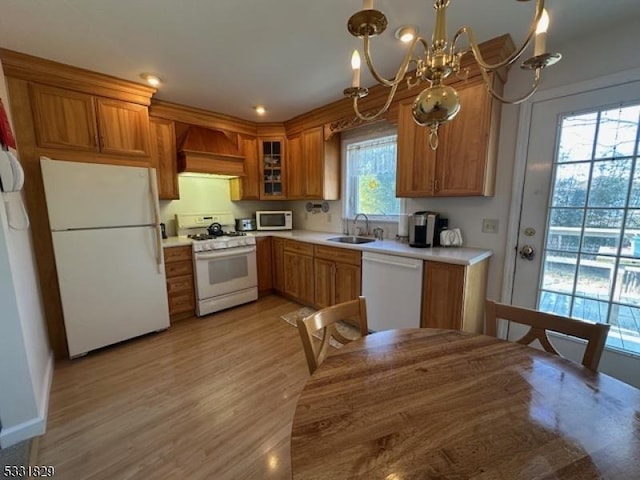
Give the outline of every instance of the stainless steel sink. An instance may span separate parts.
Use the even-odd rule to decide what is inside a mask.
[[[363,244],[373,242],[376,240],[372,238],[353,236],[341,236],[339,237],[335,237],[327,239],[329,241],[352,244]]]

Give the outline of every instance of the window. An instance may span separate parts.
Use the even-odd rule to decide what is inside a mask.
[[[385,221],[394,221],[403,210],[403,202],[395,196],[396,182],[396,155],[397,135],[395,129],[388,126],[381,128],[375,125],[343,136],[343,149],[345,161],[345,193],[344,214],[345,218],[354,218],[357,213],[365,213],[370,220]]]
[[[572,114],[561,119],[560,140],[554,164],[554,179],[548,214],[548,227],[543,259],[543,273],[538,309],[592,321],[612,324],[607,341],[609,347],[640,355],[640,163],[639,159],[640,137],[640,105],[627,105],[614,108]]]

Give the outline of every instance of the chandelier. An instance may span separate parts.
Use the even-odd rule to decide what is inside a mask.
[[[387,17],[380,11],[373,9],[373,0],[363,0],[363,9],[351,16],[348,22],[348,29],[351,34],[364,40],[364,57],[369,70],[379,84],[390,89],[385,103],[379,111],[372,113],[361,113],[358,107],[358,100],[368,95],[368,89],[360,86],[360,57],[356,49],[352,58],[353,78],[352,87],[344,89],[344,95],[353,99],[353,107],[357,117],[365,121],[376,120],[388,110],[398,87],[406,77],[408,89],[415,87],[424,81],[430,83],[413,102],[412,111],[415,123],[430,128],[429,144],[434,151],[438,145],[438,127],[452,120],[461,108],[458,94],[452,86],[443,83],[452,74],[464,78],[464,74],[461,70],[461,57],[470,52],[476,61],[489,94],[503,103],[518,104],[531,97],[540,83],[542,69],[559,61],[562,54],[546,52],[546,32],[548,25],[548,16],[544,6],[544,0],[536,0],[536,10],[524,42],[505,59],[494,64],[489,64],[484,59],[470,26],[459,27],[449,44],[447,36],[446,13],[451,0],[434,0],[434,8],[436,12],[435,25],[430,45],[425,38],[415,35],[394,78],[386,79],[377,72],[373,65],[370,52],[370,38],[383,33],[387,26]],[[529,91],[519,98],[506,99],[492,89],[490,73],[513,64],[519,58],[535,36],[534,55],[522,63],[521,68],[533,71],[533,83]],[[469,47],[459,51],[456,44],[464,35],[468,39]]]

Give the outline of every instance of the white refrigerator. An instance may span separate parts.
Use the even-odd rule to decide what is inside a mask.
[[[41,166],[63,311],[69,354],[72,358],[96,349],[151,332],[169,328],[169,319],[155,170],[146,168],[63,161],[41,157]]]

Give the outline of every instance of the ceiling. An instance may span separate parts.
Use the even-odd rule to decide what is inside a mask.
[[[361,47],[361,43],[346,31],[348,16],[361,8],[361,0],[182,0],[3,0],[0,21],[0,47],[6,48],[138,82],[143,71],[157,73],[164,81],[156,98],[256,121],[282,121],[342,98],[342,90],[350,85],[351,73],[349,61],[353,49]],[[593,30],[604,31],[628,20],[638,20],[638,0],[546,0],[551,19],[547,44],[550,51]],[[459,26],[471,25],[480,43],[508,32],[519,44],[533,16],[535,3],[510,0],[452,0],[448,14],[450,34]],[[424,36],[430,37],[434,15],[431,0],[374,0],[374,7],[385,12],[389,20],[387,32],[372,41],[373,61],[385,76],[392,76],[400,61],[404,46],[394,39],[393,32],[402,25],[416,24]],[[267,114],[259,118],[252,108],[258,104],[266,105]],[[375,84],[369,75],[363,73],[362,85]]]

